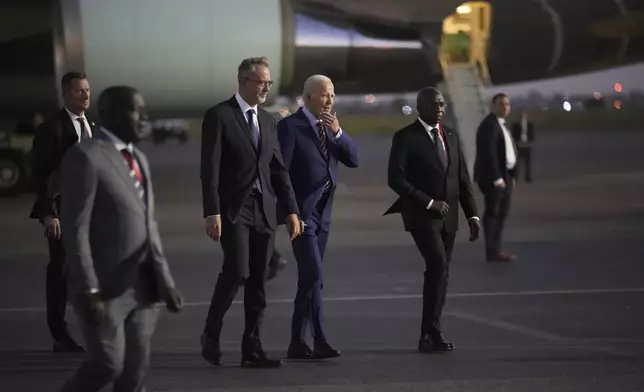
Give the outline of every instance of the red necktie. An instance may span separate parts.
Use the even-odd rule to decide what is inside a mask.
[[[446,160],[446,162],[449,166],[450,161],[449,158],[449,152],[447,147],[446,138],[442,125],[440,124],[441,123],[437,124],[441,138],[443,142],[444,151]]]
[[[134,161],[133,155],[126,149],[121,150],[122,155],[127,162],[130,169],[130,175],[137,180],[138,180],[138,183],[142,186],[144,182],[144,179],[142,174],[137,166]]]

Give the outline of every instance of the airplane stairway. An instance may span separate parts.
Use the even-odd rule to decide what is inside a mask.
[[[443,63],[444,81],[444,87],[447,91],[447,99],[452,107],[456,120],[457,129],[461,138],[461,143],[465,153],[469,171],[471,176],[476,152],[476,131],[481,121],[487,114],[489,110],[489,106],[484,93],[484,85],[475,67],[469,64],[449,64]]]

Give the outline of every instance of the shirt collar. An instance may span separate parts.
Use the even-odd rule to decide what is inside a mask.
[[[252,109],[257,115],[257,105],[251,106],[243,99],[239,93],[238,91],[235,95],[235,97],[241,109],[243,114],[246,115],[246,112],[250,109]]]
[[[83,119],[87,119],[86,118],[83,112],[81,115],[78,115],[70,111],[68,108],[64,107],[66,111],[70,117],[73,121],[77,121],[79,118]]]
[[[433,125],[429,125],[419,117],[418,120],[424,128],[425,128],[427,132],[431,132],[432,129],[437,128],[435,129],[440,129],[438,123]]]
[[[127,144],[124,142],[110,131],[103,127],[101,127],[101,131],[112,141],[115,147],[119,152],[125,149],[129,151],[128,152],[132,153],[134,148],[132,144],[132,143]]]
[[[310,123],[314,128],[315,129],[317,125],[321,120],[315,117],[315,116],[309,109],[304,106],[302,107],[303,111],[303,112]]]

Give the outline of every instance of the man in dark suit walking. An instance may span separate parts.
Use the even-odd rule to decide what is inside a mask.
[[[134,89],[125,85],[107,88],[99,97],[98,108],[102,126],[91,140],[85,140],[70,149],[62,161],[62,232],[68,254],[66,264],[71,301],[78,316],[87,346],[87,359],[63,387],[62,392],[96,392],[112,382],[114,392],[145,392],[145,376],[149,367],[150,341],[154,332],[159,310],[156,303],[163,301],[171,312],[179,312],[184,302],[175,287],[163,249],[156,220],[152,180],[147,158],[135,145],[147,134],[147,115],[143,97]]]
[[[511,197],[515,183],[515,166],[517,159],[517,151],[510,132],[506,125],[506,119],[510,112],[510,101],[508,96],[502,92],[494,96],[492,100],[492,111],[481,123],[477,131],[476,142],[476,156],[474,168],[474,178],[485,198],[485,209],[483,217],[483,224],[485,240],[486,258],[488,262],[507,262],[516,260],[516,256],[502,251],[502,235],[505,222],[509,212]]]
[[[323,328],[322,293],[323,285],[322,264],[330,228],[331,214],[334,195],[339,176],[338,169],[338,161],[349,167],[354,168],[358,166],[357,148],[351,139],[341,128],[336,116],[331,112],[335,98],[333,82],[327,77],[322,75],[314,75],[306,80],[303,91],[304,105],[298,112],[280,121],[278,125],[278,134],[285,166],[289,169],[290,176],[300,212],[305,225],[303,234],[291,243],[298,266],[298,286],[294,307],[291,330],[291,341],[287,354],[290,359],[317,359],[338,357],[341,353],[328,343]],[[306,333],[310,326],[315,346],[313,350],[306,343]]]
[[[446,297],[451,257],[458,225],[458,203],[462,207],[468,220],[471,241],[478,239],[480,226],[474,195],[458,133],[442,124],[446,105],[441,92],[431,87],[425,87],[418,93],[417,100],[418,120],[394,134],[389,160],[388,173],[388,184],[400,197],[384,214],[401,213],[405,229],[410,232],[425,262],[421,333],[418,348],[422,353],[453,351],[454,345],[443,337],[440,320]]]
[[[62,77],[61,83],[64,106],[57,114],[42,124],[36,133],[33,143],[33,177],[36,199],[29,218],[39,220],[44,226],[48,243],[50,260],[47,267],[46,280],[46,301],[48,327],[54,340],[53,352],[84,352],[83,348],[72,339],[69,333],[65,319],[67,296],[66,282],[63,271],[65,256],[65,251],[61,237],[60,215],[61,211],[60,182],[60,163],[67,150],[81,140],[91,138],[93,131],[92,122],[84,115],[90,104],[90,87],[86,75],[78,72],[69,72]]]
[[[278,202],[287,213],[286,223],[292,241],[301,233],[302,226],[298,216],[299,212],[287,170],[283,165],[274,117],[257,106],[265,101],[272,83],[267,58],[249,58],[242,61],[238,69],[238,92],[231,98],[212,107],[205,115],[202,132],[201,173],[205,227],[207,235],[213,240],[221,243],[224,254],[223,266],[214,290],[202,338],[202,357],[215,366],[222,364],[219,340],[225,314],[234,300],[240,286],[244,285],[245,328],[242,340],[242,367],[259,368],[273,368],[281,366],[281,361],[268,358],[262,348],[260,337],[260,328],[266,304],[265,285],[268,264],[274,248],[274,234],[278,224],[277,212]]]
[[[518,157],[518,167],[523,169],[526,182],[531,183],[533,179],[532,172],[532,153],[535,136],[534,124],[529,119],[526,110],[522,110],[520,120],[514,123],[512,127],[512,135],[517,147]],[[519,178],[518,173],[516,178]]]

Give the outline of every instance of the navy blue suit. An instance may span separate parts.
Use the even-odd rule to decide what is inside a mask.
[[[322,262],[329,233],[332,207],[335,188],[338,181],[338,161],[349,167],[358,167],[357,149],[350,137],[344,131],[339,138],[326,128],[328,158],[323,152],[318,132],[312,123],[313,119],[308,117],[303,108],[298,112],[280,121],[277,126],[283,161],[289,172],[292,185],[300,212],[300,217],[306,224],[303,234],[291,242],[298,267],[298,286],[292,322],[292,342],[304,340],[308,323],[312,324],[312,332],[315,343],[322,343],[326,342],[322,326]],[[330,179],[331,187],[324,193],[325,185]]]

